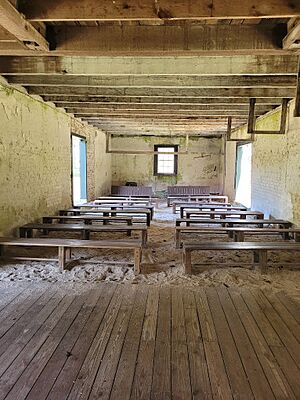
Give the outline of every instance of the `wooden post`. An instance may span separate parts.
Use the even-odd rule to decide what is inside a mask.
[[[66,260],[66,256],[65,247],[63,246],[59,246],[58,249],[58,257],[59,267],[62,273],[64,271],[65,267]]]
[[[143,230],[142,231],[142,244],[144,248],[147,244],[147,238],[148,236],[147,229]]]
[[[247,132],[249,134],[253,134],[255,129],[255,107],[256,99],[254,98],[250,98],[249,107],[248,123]]]
[[[141,264],[142,254],[142,250],[141,248],[138,248],[134,249],[134,270],[135,274],[140,274],[141,270]]]
[[[190,275],[192,273],[191,260],[191,251],[186,249],[184,249],[183,252],[183,262],[185,270],[185,273]]]
[[[300,117],[300,57],[299,55],[298,62],[298,75],[297,84],[296,97],[295,102],[294,117]]]
[[[259,250],[258,252],[259,266],[262,274],[265,274],[267,271],[267,250],[263,249],[265,250]]]
[[[181,246],[181,231],[176,229],[175,232],[175,246],[176,248],[180,248]]]

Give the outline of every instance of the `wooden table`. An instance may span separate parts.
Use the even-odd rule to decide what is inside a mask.
[[[223,210],[219,210],[217,211],[186,211],[186,218],[189,219],[193,216],[200,217],[204,217],[209,216],[209,218],[214,219],[216,218],[214,217],[218,217],[221,219],[232,218],[236,217],[241,219],[245,219],[248,217],[254,217],[257,219],[264,219],[264,215],[262,212],[256,211],[251,211]],[[183,218],[184,209],[185,208],[181,209],[181,218]]]
[[[174,202],[172,208],[174,214],[176,213],[178,205],[180,210],[182,206],[186,209],[195,209],[200,210],[209,209],[213,211],[218,209],[223,210],[237,210],[246,211],[247,209],[246,207],[242,206],[237,206],[233,205],[230,203],[214,203],[216,202],[210,203],[202,203],[197,202],[193,203],[179,202]]]
[[[124,222],[128,225],[132,225],[133,221],[132,217],[110,217],[98,215],[86,215],[84,212],[83,215],[64,215],[46,216],[42,218],[43,223],[53,223],[53,221],[56,221],[60,223],[68,222],[69,221],[73,223],[78,223],[76,222],[87,224],[91,224],[94,222],[103,222],[104,225],[108,223],[109,222],[115,222],[119,223]]]
[[[193,200],[197,201],[201,201],[208,202],[208,203],[216,201],[224,203],[228,203],[228,196],[220,195],[169,195],[167,199],[167,206],[171,206],[173,202],[173,200],[179,199],[178,200],[188,201],[193,201]]]
[[[288,228],[292,226],[292,222],[284,220],[268,219],[251,220],[241,219],[196,219],[178,218],[176,221],[176,226],[180,226],[184,222],[186,226],[190,226],[190,224],[198,224],[209,225],[213,224],[216,225],[218,224],[225,227],[232,227],[238,225],[256,225],[262,227],[265,225],[273,225],[280,226],[284,228]]]

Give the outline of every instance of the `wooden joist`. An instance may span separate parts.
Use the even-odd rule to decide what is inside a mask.
[[[296,17],[298,18],[292,18],[288,23],[288,32],[284,39],[283,40],[283,48],[286,49],[292,50],[296,50],[300,49],[300,17]]]
[[[77,75],[160,75],[168,74],[185,75],[247,75],[292,74],[297,75],[298,69],[298,60],[297,56],[292,54],[285,56],[269,56],[271,55],[260,56],[246,55],[237,57],[233,56],[216,57],[218,56],[197,57],[187,56],[183,57],[167,56],[161,62],[161,57],[103,57],[99,58],[91,57],[83,57],[67,56],[61,57],[47,56],[26,57],[4,56],[0,58],[0,74],[8,75],[9,74],[29,74],[50,75],[57,74],[64,75],[68,74]]]
[[[30,21],[112,21],[135,20],[190,19],[194,20],[201,19],[226,19],[279,18],[285,18],[300,15],[300,5],[297,1],[279,0],[274,0],[271,2],[262,2],[258,0],[249,1],[243,0],[235,2],[214,1],[213,7],[209,2],[201,0],[184,2],[180,1],[162,0],[154,3],[147,0],[141,0],[137,6],[136,0],[127,0],[125,4],[123,0],[116,0],[112,2],[108,0],[104,0],[96,4],[94,0],[65,0],[53,3],[53,0],[43,0],[43,2],[36,0],[23,0],[19,2],[20,9]]]
[[[45,38],[34,28],[32,24],[25,19],[23,15],[19,13],[13,5],[7,0],[0,0],[0,25],[21,42],[28,48],[32,50],[42,50],[47,52],[49,49],[49,45]]]

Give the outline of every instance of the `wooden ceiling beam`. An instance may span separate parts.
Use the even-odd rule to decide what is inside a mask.
[[[59,107],[69,107],[82,105],[83,106],[106,106],[104,105],[117,106],[119,105],[124,106],[139,106],[143,105],[150,106],[187,106],[191,105],[195,106],[202,105],[206,106],[211,105],[229,105],[236,106],[243,105],[241,106],[249,105],[249,98],[226,98],[228,97],[219,98],[179,97],[164,98],[152,97],[105,97],[99,96],[95,97],[91,96],[83,96],[81,97],[69,95],[62,95],[58,96],[52,95],[54,96],[43,96],[44,100],[47,101],[56,103]],[[256,104],[261,105],[281,105],[281,98],[258,98]]]
[[[132,87],[125,88],[101,87],[79,87],[47,86],[28,86],[29,93],[43,96],[44,95],[57,95],[61,94],[65,95],[88,96],[114,96],[155,97],[194,97],[208,98],[213,97],[223,97],[231,98],[229,97],[268,98],[266,97],[293,98],[295,95],[295,88],[212,88],[188,88],[184,87],[180,88],[144,88]]]
[[[217,57],[213,56],[201,57],[188,56],[183,57],[169,56],[165,56],[162,63],[161,57],[71,57],[73,56],[59,57],[50,56],[22,57],[6,56],[0,57],[0,74],[15,74],[62,75],[166,75],[252,75],[288,74],[297,75],[298,71],[298,60],[296,55],[280,56],[271,56],[267,55],[263,56],[243,55],[245,56],[231,56]]]
[[[86,87],[92,88],[96,87],[115,88],[142,88],[154,88],[159,87],[164,88],[168,87],[175,88],[180,88],[184,87],[193,88],[215,87],[226,88],[249,88],[253,87],[270,88],[295,88],[297,84],[297,75],[258,75],[254,76],[242,75],[218,76],[201,76],[187,75],[183,76],[171,75],[162,75],[124,76],[120,75],[116,76],[84,76],[72,75],[56,76],[30,75],[9,75],[7,78],[10,84],[19,84],[25,86],[37,86]]]
[[[293,18],[289,21],[288,26],[288,32],[284,39],[283,40],[283,47],[284,49],[293,50],[299,50],[300,48],[300,17],[296,18]]]
[[[154,26],[138,25],[121,25],[81,26],[58,25],[51,28],[52,48],[51,54],[57,56],[71,55],[76,56],[103,56],[107,55],[116,56],[128,56],[191,55],[226,55],[237,54],[270,55],[289,54],[288,50],[282,48],[282,41],[286,33],[285,26],[281,24],[249,25],[227,25],[180,24],[176,25],[158,25]]]
[[[161,0],[157,2],[146,0],[142,0],[137,3],[136,0],[116,0],[112,1],[108,0],[102,0],[100,3],[93,0],[63,0],[59,1],[47,0],[20,0],[18,3],[20,10],[25,14],[27,18],[33,21],[112,21],[135,20],[158,20],[165,19],[169,20],[178,19],[226,19],[279,18],[291,17],[300,15],[300,3],[295,0],[273,0],[271,2],[256,0],[244,0],[234,1],[214,0],[213,5],[210,0],[183,1],[177,0]]]
[[[176,116],[177,117],[195,117],[206,116],[221,117],[230,116],[234,117],[238,119],[243,118],[248,115],[248,112],[244,112],[240,111],[234,113],[231,111],[214,112],[214,111],[191,112],[191,113],[182,111],[181,113],[176,112],[172,113],[168,112],[163,112],[159,113],[150,111],[151,112],[142,111],[144,112],[137,112],[136,110],[133,112],[128,111],[120,112],[122,111],[111,112],[113,111],[107,112],[102,112],[91,114],[93,113],[76,113],[74,114],[76,117],[89,119],[90,118],[97,118],[97,116],[107,116],[111,117],[118,116],[137,116],[141,117],[146,116],[169,118]]]
[[[47,52],[49,49],[49,45],[45,38],[36,30],[32,24],[25,19],[23,15],[19,13],[13,5],[7,0],[0,0],[0,25],[5,29],[12,35],[21,42],[29,49],[34,50],[39,50]]]

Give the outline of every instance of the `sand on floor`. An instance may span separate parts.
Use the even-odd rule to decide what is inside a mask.
[[[149,230],[149,239],[147,247],[143,250],[142,273],[135,277],[132,266],[133,256],[131,251],[91,250],[73,250],[73,261],[65,272],[60,273],[57,262],[32,261],[4,262],[0,264],[0,280],[1,286],[12,286],[17,283],[28,282],[50,282],[78,288],[103,282],[114,282],[122,284],[175,285],[187,286],[192,289],[196,287],[225,285],[227,287],[241,287],[267,289],[287,292],[296,297],[300,296],[300,287],[299,270],[293,268],[298,259],[297,253],[292,254],[280,253],[271,254],[270,261],[277,263],[278,267],[270,267],[267,274],[263,275],[258,271],[250,269],[252,257],[251,252],[235,253],[217,252],[199,252],[193,255],[194,270],[191,276],[185,275],[182,263],[182,251],[175,248],[174,237],[174,222],[178,215],[173,215],[170,208],[160,206],[156,211],[154,219]],[[48,250],[34,249],[26,250],[22,249],[22,255],[34,252],[40,256],[49,257],[56,257],[56,252],[52,249]],[[124,238],[123,234],[96,234],[94,238]],[[200,240],[228,240],[222,235],[212,236],[212,235]],[[188,237],[189,241],[199,240],[199,236]],[[53,233],[52,237],[62,237],[61,233],[57,234]],[[272,236],[268,240],[281,240]],[[260,238],[251,237],[252,241]],[[75,237],[70,235],[65,237]]]

